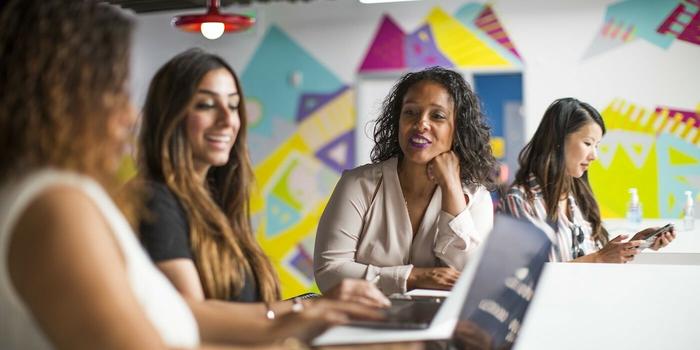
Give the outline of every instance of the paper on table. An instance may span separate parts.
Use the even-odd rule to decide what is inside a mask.
[[[447,297],[450,295],[450,291],[441,290],[427,289],[415,289],[410,291],[409,291],[404,295],[411,296],[418,296],[439,297]]]

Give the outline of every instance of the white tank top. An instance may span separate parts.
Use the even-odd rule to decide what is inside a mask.
[[[130,287],[146,314],[168,346],[190,348],[199,345],[199,336],[196,322],[186,303],[165,277],[153,264],[141,246],[130,225],[109,196],[98,183],[86,177],[71,173],[52,170],[44,170],[33,173],[19,181],[9,184],[3,184],[0,188],[0,349],[49,349],[53,348],[45,335],[11,284],[7,262],[11,231],[21,215],[34,198],[48,188],[56,185],[71,186],[82,191],[94,202],[106,220],[118,243],[125,260]]]

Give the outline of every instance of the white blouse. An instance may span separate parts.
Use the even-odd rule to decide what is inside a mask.
[[[199,345],[198,326],[188,306],[176,290],[154,265],[146,254],[126,219],[109,196],[98,183],[86,177],[72,173],[48,170],[32,173],[15,183],[4,183],[0,190],[0,349],[49,349],[53,348],[40,326],[13,287],[9,274],[8,259],[10,236],[14,226],[32,200],[49,188],[57,185],[70,186],[80,190],[94,202],[108,223],[125,259],[130,288],[147,316],[168,346],[190,348]]]
[[[455,217],[441,210],[441,188],[437,186],[414,238],[411,224],[398,177],[398,158],[392,158],[383,162],[365,165],[343,173],[320,220],[316,237],[314,260],[315,279],[322,292],[328,290],[345,278],[359,278],[377,282],[377,286],[387,295],[406,292],[406,281],[413,267],[449,266],[461,271],[467,262],[470,254],[486,237],[493,227],[493,205],[489,192],[482,186],[464,187],[464,194],[469,198],[467,208]]]

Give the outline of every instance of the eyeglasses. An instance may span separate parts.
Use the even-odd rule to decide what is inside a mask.
[[[574,259],[584,256],[585,254],[581,246],[584,240],[584,235],[582,230],[579,225],[574,225],[571,231],[572,235],[572,255]]]

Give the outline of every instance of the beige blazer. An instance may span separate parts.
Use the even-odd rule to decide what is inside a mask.
[[[314,257],[314,266],[316,282],[322,292],[332,288],[344,278],[359,278],[373,281],[378,277],[377,285],[386,295],[406,292],[406,281],[413,267],[450,266],[461,271],[467,262],[470,254],[485,238],[493,226],[493,207],[490,195],[483,186],[464,187],[464,193],[470,199],[467,208],[455,217],[441,210],[441,191],[439,185],[431,199],[415,237],[413,235],[410,221],[398,178],[396,157],[380,163],[365,165],[343,173],[320,220],[316,237]]]

